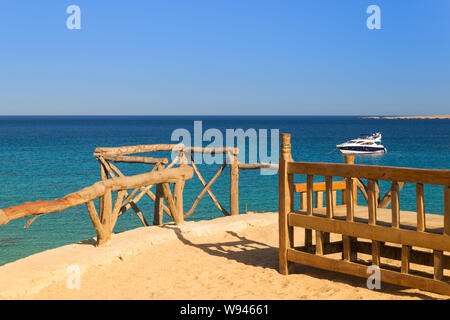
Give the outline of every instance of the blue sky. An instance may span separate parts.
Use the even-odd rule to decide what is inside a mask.
[[[450,114],[450,0],[341,1],[331,0],[174,0],[170,1],[42,0],[0,0],[0,115],[189,115],[212,114],[263,115]],[[73,3],[81,8],[81,30],[67,30],[66,25],[66,8]],[[373,3],[381,8],[381,30],[368,30],[366,8]]]

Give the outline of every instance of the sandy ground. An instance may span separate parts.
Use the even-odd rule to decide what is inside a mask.
[[[254,214],[243,216],[217,219],[222,224],[230,221],[239,222],[222,232],[220,226],[214,229],[214,220],[206,226],[202,222],[192,223],[190,230],[170,227],[152,227],[129,231],[124,235],[113,238],[111,248],[101,249],[101,255],[112,251],[115,259],[103,259],[105,263],[95,262],[91,259],[81,263],[84,270],[80,279],[80,289],[67,289],[67,279],[56,276],[38,290],[17,290],[4,293],[3,298],[28,299],[278,299],[422,299],[449,298],[443,296],[414,289],[407,289],[382,283],[382,289],[374,291],[366,288],[366,279],[359,278],[321,270],[301,265],[296,265],[296,273],[284,277],[278,271],[278,235],[276,214]],[[157,228],[167,236],[160,241],[154,241],[127,255],[113,242],[120,242],[136,233],[151,232]],[[99,248],[94,248],[90,241],[84,243],[52,250],[52,257],[35,255],[33,265],[45,258],[47,264],[52,264],[51,257],[58,263],[56,257],[71,250],[85,250],[84,255],[94,255]],[[31,257],[0,267],[0,277],[13,277],[17,266],[26,263]],[[0,298],[9,282],[0,280]],[[301,230],[296,230],[296,243],[304,236]],[[24,265],[22,272],[33,273],[32,267]],[[31,288],[38,280],[29,278],[27,286]],[[247,219],[245,226],[239,224],[242,219]]]

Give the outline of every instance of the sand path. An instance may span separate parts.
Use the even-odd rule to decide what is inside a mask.
[[[81,289],[68,289],[65,279],[53,280],[40,291],[22,294],[14,297],[24,299],[390,299],[422,299],[445,298],[442,296],[414,289],[407,289],[382,283],[382,291],[373,291],[366,288],[366,280],[354,277],[316,269],[296,264],[296,273],[285,277],[278,273],[278,246],[277,216],[273,214],[253,214],[251,215],[217,219],[221,224],[232,221],[248,220],[244,228],[240,223],[230,227],[225,231],[219,231],[220,227],[210,229],[216,222],[210,220],[207,228],[203,222],[191,223],[198,231],[168,227],[156,227],[174,236],[158,243],[147,245],[135,253],[128,255],[118,253],[115,242],[124,240],[113,238],[111,250],[119,258],[105,260],[105,264],[97,263],[84,271],[81,276]],[[128,238],[138,230],[133,230],[124,234]],[[296,240],[302,238],[302,232],[297,232]],[[64,251],[64,247],[53,250]],[[251,223],[257,220],[265,223]],[[0,281],[0,297],[2,287]],[[149,227],[144,232],[150,232]]]

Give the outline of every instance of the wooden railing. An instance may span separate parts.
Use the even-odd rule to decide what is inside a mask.
[[[162,199],[162,195],[167,193],[160,190],[163,187],[167,189],[167,186],[156,186],[156,193],[152,193],[147,187],[142,187],[139,194],[137,189],[130,196],[128,207],[124,208],[125,211],[131,207],[136,213],[140,211],[137,204],[145,193],[155,202],[155,211],[153,225],[161,225],[164,212],[170,216],[178,217],[177,223],[181,223],[193,213],[199,202],[203,197],[207,193],[215,205],[224,216],[239,215],[239,170],[271,169],[278,170],[278,165],[261,163],[249,164],[238,163],[237,156],[239,152],[239,148],[224,147],[214,148],[192,147],[186,147],[182,144],[156,144],[152,145],[145,145],[102,148],[96,148],[94,155],[100,163],[101,179],[107,179],[108,177],[124,176],[115,164],[123,162],[128,163],[134,163],[153,164],[162,168],[170,168],[177,164],[182,165],[191,165],[203,188],[196,197],[192,206],[187,212],[183,212],[183,202],[181,194],[183,190],[184,184],[179,184],[174,186],[174,195],[176,205],[170,206],[166,199],[168,206],[164,205]],[[209,154],[223,154],[227,157],[211,180],[206,182],[194,160],[194,153]],[[229,211],[222,205],[212,191],[211,187],[222,173],[228,164],[230,168],[229,199],[230,206]],[[177,153],[177,155],[169,165],[167,158],[157,158],[136,156],[133,154],[152,152],[169,151]],[[147,221],[142,221],[143,225],[147,225]]]
[[[41,200],[33,202],[27,202],[16,206],[5,208],[0,210],[0,226],[5,224],[12,220],[31,216],[35,216],[29,220],[28,225],[35,219],[40,216],[45,214],[59,212],[77,206],[85,204],[94,227],[97,232],[97,244],[101,245],[107,242],[110,238],[118,217],[122,214],[125,207],[130,204],[130,197],[127,190],[132,189],[139,190],[143,188],[148,190],[150,185],[168,185],[170,183],[180,184],[193,177],[193,169],[185,165],[184,167],[172,168],[130,176],[114,177],[110,179],[105,179],[90,186],[59,199],[45,201]],[[165,188],[164,195],[171,207],[175,207],[176,202],[173,198],[169,188]],[[99,210],[98,213],[94,203],[96,198],[100,199],[99,204]],[[113,203],[113,192],[117,191],[116,198]],[[143,215],[139,211],[139,216],[141,220],[145,221]],[[179,222],[176,216],[169,213],[175,221]]]
[[[199,202],[207,192],[216,207],[226,216],[239,214],[239,170],[269,169],[278,170],[278,165],[260,163],[252,164],[240,164],[237,160],[238,148],[208,148],[186,147],[181,144],[156,144],[151,145],[124,146],[120,147],[96,148],[94,154],[100,165],[100,173],[101,181],[90,186],[59,199],[44,201],[27,202],[16,206],[0,209],[0,226],[16,219],[33,216],[28,222],[26,226],[30,225],[35,219],[44,214],[60,212],[69,208],[85,204],[94,227],[97,232],[97,244],[102,245],[110,239],[118,218],[131,208],[144,226],[149,226],[145,216],[137,204],[145,195],[154,202],[153,225],[162,225],[164,213],[177,224],[181,224],[193,213]],[[194,161],[193,153],[214,154],[224,154],[227,158],[211,180],[206,182]],[[230,165],[230,208],[229,212],[220,203],[211,190],[212,185],[224,170],[226,165]],[[183,191],[186,181],[193,177],[194,171],[203,186],[202,190],[196,197],[192,206],[186,213],[183,209]],[[115,165],[119,163],[139,163],[153,166],[149,172],[142,174],[127,176]],[[165,151],[175,152],[177,156],[169,163],[168,158],[157,158],[145,156],[137,156],[138,153]],[[99,199],[98,211],[94,204],[95,199]],[[156,189],[153,193],[152,187]]]
[[[443,253],[450,251],[450,170],[436,170],[345,164],[321,163],[306,163],[294,162],[291,155],[290,135],[283,134],[279,167],[279,267],[282,274],[293,272],[293,262],[367,278],[367,267],[371,264],[379,266],[381,281],[398,285],[418,288],[443,294],[450,295],[450,285],[444,275],[444,270],[450,268],[450,256]],[[444,214],[441,228],[427,228],[424,204],[424,184],[441,185],[443,189]],[[399,195],[400,183],[416,183],[417,218],[414,227],[401,223]],[[377,220],[377,201],[376,186],[378,180],[392,181],[390,193],[391,203],[391,222],[387,223]],[[367,179],[367,214],[365,218],[355,218],[355,184],[358,179]],[[336,208],[333,188],[342,188],[341,183],[333,183],[333,177],[345,178],[345,217],[336,216],[333,212]],[[314,176],[325,176],[325,188],[326,207],[323,213],[313,207],[313,193],[322,189],[323,185],[314,185]],[[294,247],[294,227],[305,228],[305,237],[304,246]],[[299,210],[294,210],[294,191],[306,192],[306,204]],[[432,266],[434,271],[431,276],[410,270],[410,263]],[[297,174],[306,175],[307,179],[306,186],[294,186],[293,177]],[[401,268],[381,263],[381,257],[401,261]],[[330,233],[342,235],[342,241],[330,242]],[[372,255],[371,262],[359,258],[359,253]],[[341,259],[326,256],[341,252]],[[371,240],[371,243],[357,240],[358,238]],[[312,230],[315,230],[315,242],[313,245]],[[426,250],[413,250],[413,246]]]

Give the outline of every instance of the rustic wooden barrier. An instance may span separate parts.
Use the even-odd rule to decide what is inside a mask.
[[[283,134],[282,138],[279,177],[279,267],[282,274],[292,273],[294,262],[319,268],[368,278],[367,267],[371,264],[379,266],[381,281],[402,286],[413,287],[443,294],[450,295],[450,285],[444,275],[444,270],[450,268],[450,256],[443,253],[450,251],[450,170],[436,170],[345,164],[319,163],[306,163],[294,162],[291,156],[290,134]],[[443,225],[439,228],[426,229],[423,184],[443,185],[444,211]],[[417,222],[414,227],[401,223],[399,196],[400,183],[416,183],[417,211]],[[377,219],[377,211],[378,205],[375,185],[377,180],[393,181],[390,192],[391,203],[391,222],[387,224]],[[355,218],[354,184],[357,179],[367,179],[367,219]],[[333,183],[333,177],[343,177],[345,182],[345,217],[334,216],[335,200],[333,189],[343,188],[342,182]],[[300,227],[306,230],[316,230],[314,245],[312,241],[312,232],[305,232],[305,242],[303,247],[294,247],[294,227]],[[313,193],[324,188],[326,195],[326,213],[313,207]],[[306,193],[306,204],[299,210],[294,210],[293,194],[297,190]],[[432,266],[434,271],[432,275],[410,269],[410,263]],[[307,175],[306,187],[294,186],[293,179],[294,174]],[[381,257],[401,261],[401,268],[381,263]],[[313,184],[314,176],[325,176],[325,186]],[[329,233],[342,235],[342,241],[330,242]],[[358,257],[358,253],[371,254],[372,258],[370,263]],[[332,256],[336,253],[342,253],[341,258],[337,259]],[[358,238],[370,240],[372,242],[358,241]],[[424,249],[417,250],[412,246]]]
[[[188,165],[188,158],[193,169],[203,187],[202,191],[198,194],[191,208],[185,214],[183,211],[183,204],[182,197],[174,195],[173,204],[171,199],[167,195],[170,189],[167,183],[161,186],[156,186],[157,190],[155,194],[150,191],[148,187],[142,187],[141,192],[137,194],[138,190],[128,196],[128,200],[120,212],[121,214],[131,208],[141,217],[137,202],[142,198],[143,194],[147,194],[149,198],[155,201],[154,225],[162,224],[162,216],[164,212],[172,218],[177,218],[180,222],[192,215],[199,202],[203,197],[207,193],[217,208],[226,216],[239,214],[239,170],[244,170],[267,169],[277,170],[279,166],[272,164],[259,163],[251,164],[246,164],[238,163],[237,156],[239,152],[238,148],[222,147],[218,148],[186,147],[182,144],[156,144],[154,145],[145,145],[103,148],[96,148],[94,155],[100,163],[102,179],[107,179],[108,177],[123,176],[123,173],[113,164],[122,162],[131,163],[136,163],[153,164],[157,170],[160,168],[169,168],[178,163],[181,165]],[[207,183],[200,172],[194,160],[193,153],[214,154],[224,154],[227,158],[210,181]],[[211,186],[219,177],[224,170],[226,165],[230,165],[230,176],[229,197],[230,207],[229,211],[221,204],[211,190]],[[168,158],[163,158],[141,157],[132,155],[139,153],[156,152],[159,151],[167,151],[178,152],[178,156],[168,165]],[[182,195],[183,183],[174,185],[174,194]],[[143,218],[141,220],[144,225],[149,225]],[[163,202],[162,198],[166,199],[167,207]]]
[[[94,154],[100,165],[100,173],[101,181],[91,186],[56,200],[29,202],[0,210],[0,225],[6,224],[8,221],[34,215],[28,222],[27,226],[31,224],[36,218],[44,214],[62,211],[85,203],[97,235],[98,246],[108,241],[119,216],[131,208],[144,226],[150,226],[137,204],[146,194],[154,203],[154,214],[153,225],[162,225],[164,212],[178,225],[193,213],[198,203],[207,192],[218,209],[225,215],[239,215],[239,169],[246,170],[251,170],[264,168],[277,169],[277,165],[267,164],[239,164],[237,160],[238,148],[208,148],[186,147],[182,144],[156,144],[103,148],[96,148]],[[193,153],[225,154],[227,158],[212,179],[207,184],[194,161]],[[213,184],[224,170],[228,163],[230,167],[230,214],[219,202],[210,189]],[[192,179],[194,171],[204,188],[197,196],[192,206],[185,214],[183,208],[183,191],[186,180]],[[138,163],[150,165],[154,165],[150,172],[143,174],[126,177],[116,165],[118,163]],[[158,151],[176,151],[177,155],[170,164],[167,158],[156,158],[145,156],[138,156],[134,154]],[[99,198],[98,212],[93,202]],[[113,204],[113,191],[117,191],[116,199]],[[150,190],[153,186],[157,187],[155,193]],[[188,164],[188,156],[191,160],[191,168]],[[170,186],[173,185],[173,194]],[[173,167],[178,164],[178,168]]]
[[[129,197],[123,199],[127,193],[126,190],[131,189],[138,190],[144,186],[158,184],[179,183],[192,178],[193,174],[192,168],[185,166],[184,167],[167,169],[131,176],[114,177],[110,179],[105,179],[90,186],[59,199],[45,201],[41,200],[33,202],[27,202],[13,207],[5,208],[0,210],[0,225],[4,225],[9,221],[34,215],[35,218],[44,214],[60,212],[69,208],[85,204],[94,227],[97,232],[97,244],[101,245],[109,240],[114,227],[121,210],[127,203]],[[93,201],[98,198],[100,199],[99,212],[98,214]],[[117,190],[116,198],[113,204],[112,193]],[[174,217],[176,224],[181,222]],[[167,197],[172,198],[169,192]]]

